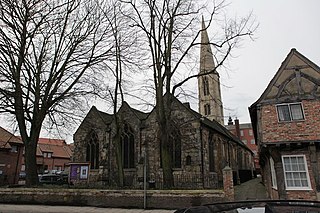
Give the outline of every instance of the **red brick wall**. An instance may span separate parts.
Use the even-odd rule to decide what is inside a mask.
[[[52,170],[57,169],[54,167],[58,166],[62,166],[62,170],[64,170],[65,166],[65,164],[67,164],[71,162],[72,161],[68,158],[55,158],[57,157],[46,158],[40,157],[43,158],[43,165],[48,165],[48,170]]]
[[[278,122],[277,110],[275,105],[269,105],[261,107],[261,118],[262,124],[261,129],[263,130],[262,135],[262,142],[267,142],[290,141],[315,140],[320,140],[320,131],[319,133],[320,125],[320,100],[316,100],[312,101],[303,101],[302,103],[304,111],[305,119],[304,121],[284,122]]]
[[[3,173],[0,178],[0,185],[13,184],[17,184],[18,182],[19,173],[21,169],[22,148],[20,147],[19,147],[17,152],[11,152],[10,150],[6,151],[1,151],[0,154],[0,162],[1,166],[0,169]]]
[[[314,177],[314,174],[311,168],[310,156],[308,151],[296,150],[293,150],[289,151],[283,152],[280,154],[285,155],[305,155],[307,164],[311,187],[311,190],[287,190],[287,198],[290,199],[296,199],[313,200],[317,200],[316,192],[316,185]]]
[[[240,126],[240,131],[243,131],[243,136],[240,135],[240,139],[241,141],[246,140],[247,142],[247,144],[246,144],[249,149],[254,152],[254,161],[255,169],[260,169],[259,159],[258,146],[255,144],[251,144],[251,140],[255,139],[254,136],[253,131],[251,135],[250,132],[251,130],[252,132],[252,128],[241,128]],[[236,129],[234,128],[230,130],[232,133],[232,134],[236,135]]]

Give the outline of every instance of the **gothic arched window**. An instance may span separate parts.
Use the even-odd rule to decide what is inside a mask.
[[[204,96],[210,95],[209,94],[209,82],[207,77],[203,77],[203,90]]]
[[[191,165],[192,161],[191,157],[189,154],[186,158],[186,165]]]
[[[210,104],[205,104],[204,107],[204,114],[206,115],[210,115],[211,113]]]
[[[86,161],[89,162],[90,162],[90,168],[93,169],[98,169],[99,167],[99,142],[97,136],[97,134],[93,131],[90,132],[87,138],[88,141],[86,151]]]
[[[171,133],[169,137],[169,143],[168,145],[169,151],[171,154],[172,164],[173,168],[181,168],[181,137],[179,129],[178,129],[173,125],[171,125]],[[162,155],[160,148],[160,160]],[[161,168],[162,166],[162,159],[161,162]],[[159,142],[161,143],[161,141]],[[161,144],[160,145],[161,148]]]
[[[173,164],[174,168],[181,168],[181,139],[178,131],[173,131],[172,135],[171,133],[172,148]]]
[[[134,149],[134,136],[133,132],[130,127],[126,124],[125,123],[124,128],[121,137],[121,145],[123,164],[123,168],[135,168],[134,157],[135,150]]]
[[[210,132],[208,140],[209,146],[209,170],[210,172],[214,172],[215,170],[215,163],[214,148],[213,134],[211,133]]]

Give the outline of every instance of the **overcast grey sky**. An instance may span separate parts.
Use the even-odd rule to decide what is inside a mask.
[[[252,10],[259,24],[258,30],[255,34],[256,40],[253,42],[246,41],[241,48],[237,50],[234,58],[230,62],[231,71],[227,73],[220,73],[221,77],[221,82],[231,87],[231,88],[222,87],[222,92],[224,107],[231,110],[225,110],[225,116],[231,115],[236,116],[240,119],[240,123],[250,122],[248,107],[258,99],[279,68],[282,62],[293,47],[316,64],[320,66],[320,11],[319,13],[320,4],[319,0],[242,0],[232,0],[230,14],[237,14],[241,17]]]
[[[248,107],[258,99],[270,81],[277,71],[283,61],[292,48],[296,48],[300,52],[316,64],[320,65],[320,11],[320,0],[241,0],[229,0],[231,4],[229,8],[228,16],[236,16],[241,17],[252,11],[260,25],[255,35],[255,41],[245,41],[241,48],[237,49],[233,55],[237,57],[230,60],[228,73],[219,70],[222,84],[229,87],[222,86],[222,96],[225,109],[225,124],[227,121],[227,116],[238,117],[241,123],[250,122]],[[196,100],[191,100],[192,107],[197,111],[197,105]],[[51,135],[40,135],[43,137],[56,137]],[[6,127],[5,122],[0,122],[1,126]],[[71,135],[67,142],[72,142]],[[104,111],[106,110],[98,106],[100,110]]]

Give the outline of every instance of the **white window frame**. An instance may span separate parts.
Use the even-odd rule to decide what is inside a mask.
[[[297,102],[293,103],[289,103],[281,104],[277,104],[276,106],[278,121],[281,122],[288,122],[297,121],[301,121],[305,120],[305,116],[303,104],[300,102]],[[299,104],[301,108],[302,116],[304,118],[300,119],[293,119],[292,113],[291,111],[291,107],[289,106],[294,105],[296,105]],[[281,106],[287,106],[289,111],[290,120],[280,120],[279,112],[278,107],[280,107]]]
[[[18,146],[16,145],[11,145],[11,149],[10,152],[12,152],[17,153],[18,151]]]
[[[240,136],[244,136],[244,131],[242,130],[240,130]]]
[[[253,130],[250,129],[249,131],[249,135],[252,136],[253,134]]]
[[[271,178],[272,188],[276,189],[277,191],[277,183],[276,174],[274,161],[272,157],[270,157],[269,162],[270,162],[270,166]]]
[[[311,185],[309,173],[308,168],[308,166],[305,155],[282,155],[282,161],[284,176],[286,189],[289,190],[312,190]],[[304,186],[299,187],[295,186],[294,187],[290,186],[287,185],[287,180],[286,173],[297,173],[300,172],[305,172],[306,174],[307,184],[308,185],[304,187]],[[287,158],[292,158],[294,157],[298,158],[299,157],[303,157],[304,164],[305,170],[306,171],[301,170],[293,171],[286,171],[285,165],[284,163],[284,159]]]

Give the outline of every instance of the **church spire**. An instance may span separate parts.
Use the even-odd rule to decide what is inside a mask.
[[[213,56],[209,39],[205,24],[203,16],[202,17],[202,22],[201,41],[200,60],[200,72],[208,72],[212,71],[215,67],[215,62],[214,64]]]
[[[203,75],[198,78],[198,82],[199,104],[199,113],[211,120],[215,120],[224,126],[223,112],[223,108],[221,96],[219,75],[217,71],[215,71],[215,66],[214,59],[209,39],[203,16],[202,18],[201,44],[200,51],[200,69],[199,74],[209,73],[211,74]]]

